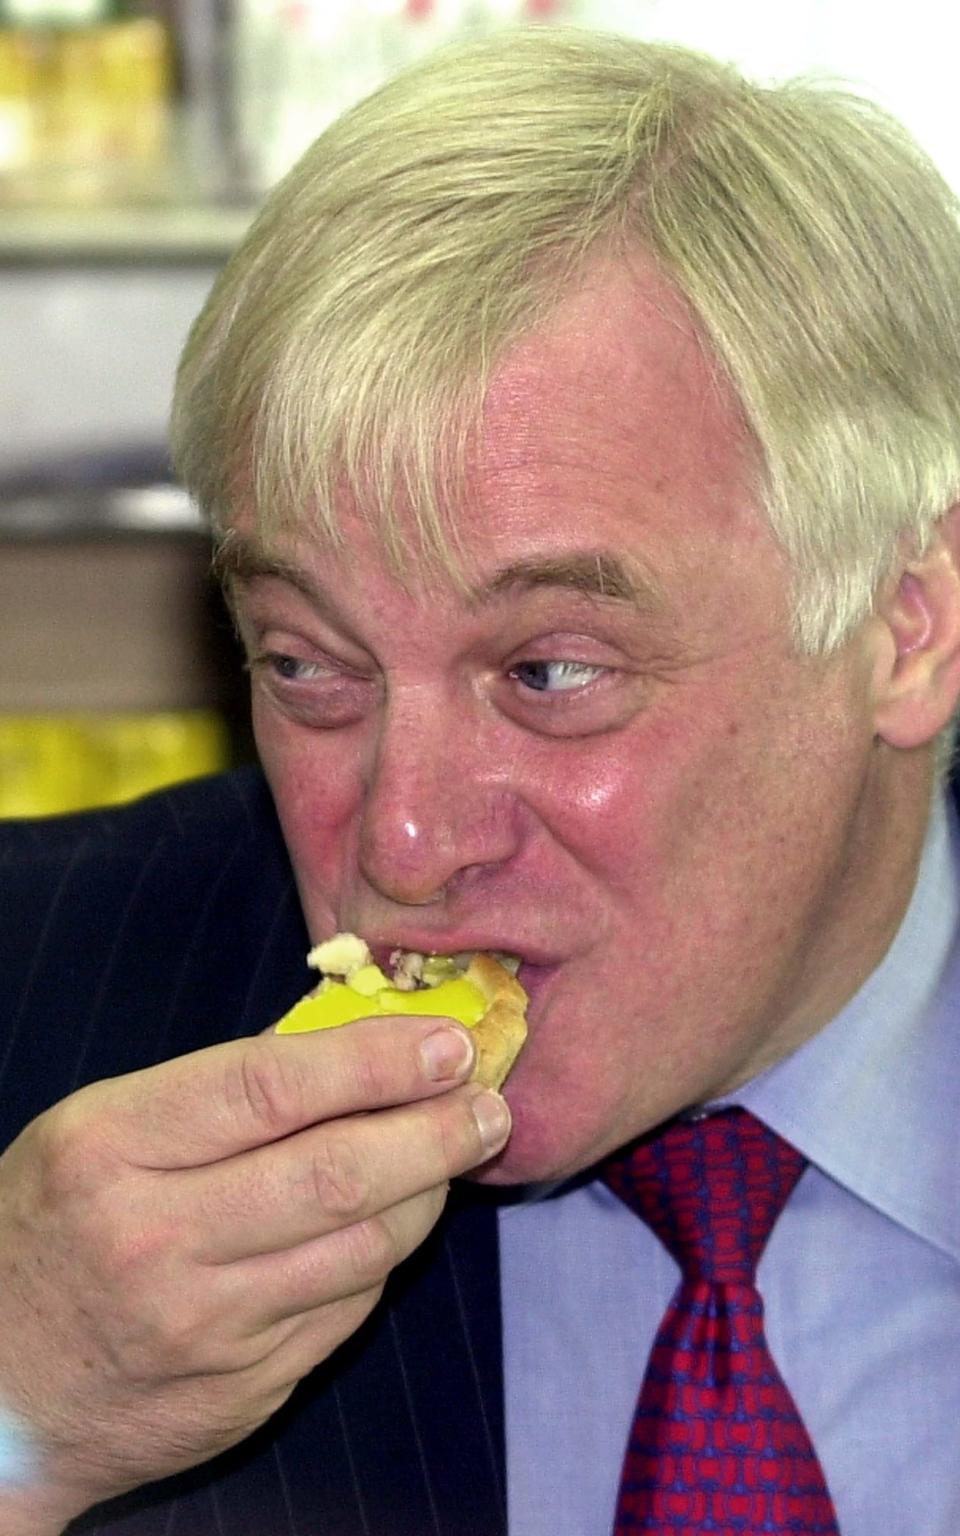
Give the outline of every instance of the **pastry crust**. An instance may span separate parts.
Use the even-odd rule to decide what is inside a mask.
[[[500,1089],[526,1039],[527,1031],[525,1012],[528,999],[517,979],[493,956],[484,952],[476,952],[472,955],[464,977],[480,990],[487,1002],[487,1009],[471,1031],[476,1044],[476,1060],[472,1077],[491,1088]]]

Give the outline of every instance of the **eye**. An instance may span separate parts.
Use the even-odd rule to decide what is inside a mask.
[[[367,713],[377,698],[376,679],[340,664],[329,656],[302,657],[287,651],[267,649],[251,657],[248,665],[257,686],[257,696],[265,700],[289,719],[315,729],[334,729],[353,724]]]
[[[284,680],[298,682],[315,680],[324,673],[324,668],[314,662],[308,662],[288,654],[280,653],[269,653],[256,659],[254,664],[268,668],[278,677]]]
[[[528,689],[536,692],[551,693],[583,689],[608,670],[601,666],[571,661],[546,661],[534,660],[522,662],[510,669],[510,677]]]

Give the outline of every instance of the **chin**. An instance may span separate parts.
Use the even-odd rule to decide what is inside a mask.
[[[465,1175],[470,1181],[489,1186],[504,1186],[562,1181],[590,1167],[620,1142],[612,1142],[593,1114],[588,1115],[570,1103],[561,1111],[558,1098],[549,1093],[533,1092],[533,1078],[521,1071],[519,1065],[505,1086],[504,1093],[513,1115],[513,1127],[507,1144],[496,1156]]]
[[[646,1092],[623,1093],[623,1073],[598,1070],[595,1057],[566,1062],[562,1070],[539,1054],[545,1043],[542,1035],[525,1048],[502,1090],[514,1117],[510,1138],[501,1152],[464,1176],[473,1182],[493,1186],[560,1182],[581,1174],[639,1136],[647,1133],[699,1099],[690,1084],[672,1080],[668,1073],[650,1073]]]

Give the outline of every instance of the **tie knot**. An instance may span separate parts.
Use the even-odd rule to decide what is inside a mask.
[[[655,1231],[682,1268],[684,1280],[702,1279],[729,1284],[752,1284],[759,1259],[772,1229],[807,1163],[800,1153],[747,1111],[733,1108],[692,1121],[676,1121],[657,1136],[640,1141],[605,1165],[604,1176],[610,1187]]]

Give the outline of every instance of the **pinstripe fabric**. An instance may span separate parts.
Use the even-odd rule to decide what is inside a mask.
[[[0,1145],[6,1145],[31,1118],[76,1086],[268,1026],[307,986],[306,940],[288,864],[263,781],[255,769],[156,795],[125,809],[28,824],[0,824]],[[505,1534],[502,1395],[495,1207],[485,1194],[465,1190],[455,1194],[447,1221],[388,1287],[387,1302],[331,1362],[303,1383],[284,1410],[245,1445],[203,1467],[90,1512],[70,1532],[125,1536],[494,1536]]]

